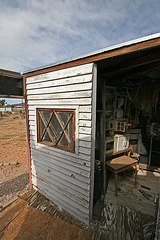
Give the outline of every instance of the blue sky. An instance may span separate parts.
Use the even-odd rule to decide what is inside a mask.
[[[21,72],[30,69],[74,57],[116,44],[141,37],[160,32],[160,0],[24,0],[0,0],[0,68],[10,70]]]

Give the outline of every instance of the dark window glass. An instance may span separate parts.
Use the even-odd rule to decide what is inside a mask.
[[[37,114],[38,134],[38,142],[41,143],[51,146],[74,152],[75,150],[75,112],[74,110],[70,110],[50,109],[37,109]]]

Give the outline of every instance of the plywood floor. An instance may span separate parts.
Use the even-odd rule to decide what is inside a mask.
[[[84,239],[88,240],[93,239],[93,235],[87,231],[79,228],[67,222],[50,215],[35,208],[29,205],[27,201],[19,198],[13,203],[3,211],[0,214],[0,239],[5,240],[11,239],[18,240],[28,240],[30,239],[35,240],[39,240],[43,239],[47,240],[51,239],[60,240],[75,240],[75,239],[79,240]]]
[[[106,201],[118,204],[132,208],[143,213],[151,216],[155,216],[155,199],[158,195],[160,192],[160,173],[147,171],[139,169],[137,175],[137,185],[135,188],[134,181],[134,171],[133,169],[130,171],[128,171],[126,176],[123,175],[123,173],[118,175],[118,195],[116,198],[115,193],[115,189],[114,176],[112,173],[110,176],[107,189],[107,193],[105,198],[105,202]]]
[[[107,192],[105,198],[98,230],[95,238],[98,239],[129,240],[150,240],[154,231],[154,226],[156,206],[155,201],[156,198],[160,192],[160,173],[150,172],[146,171],[138,170],[137,181],[137,185],[135,188],[134,181],[134,168],[128,172],[125,177],[123,173],[118,175],[118,196],[115,195],[115,188],[114,175],[111,173],[108,179],[108,183]]]

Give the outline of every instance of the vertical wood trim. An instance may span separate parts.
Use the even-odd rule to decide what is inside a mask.
[[[39,142],[40,138],[40,122],[39,115],[39,111],[37,108],[36,113],[37,121],[35,121],[35,127],[37,124],[37,132],[36,136],[37,138],[37,142]]]
[[[91,140],[91,173],[90,178],[91,176],[90,197],[90,211],[89,218],[90,222],[92,220],[93,210],[93,205],[94,187],[94,179],[95,161],[95,149],[96,131],[96,113],[97,91],[97,66],[98,65],[94,64],[93,68],[93,72],[92,89],[92,124],[91,131],[92,129]]]
[[[28,152],[28,159],[29,173],[29,180],[30,188],[32,188],[32,183],[31,168],[31,156],[30,147],[30,143],[29,128],[29,122],[28,109],[28,105],[27,98],[25,98],[25,102],[26,114],[26,123],[27,137]]]
[[[23,76],[23,95],[26,99],[26,77]]]
[[[103,170],[103,193],[105,196],[106,190],[106,156],[105,141],[106,137],[105,126],[105,122],[106,116],[105,118],[106,104],[106,97],[105,99],[106,93],[106,85],[105,81],[106,81],[103,77],[102,82],[103,80],[102,87],[102,115],[101,130],[102,134],[101,151],[101,158]]]

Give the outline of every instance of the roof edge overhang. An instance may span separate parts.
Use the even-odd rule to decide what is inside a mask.
[[[10,71],[11,70],[0,69],[0,76],[8,77],[13,78],[17,78],[15,79],[20,78],[20,80],[23,76],[18,72]]]
[[[70,67],[78,65],[81,65],[86,63],[95,62],[102,60],[106,58],[117,56],[124,54],[133,52],[153,47],[160,45],[160,33],[156,33],[148,36],[129,41],[115,45],[95,51],[87,54],[81,55],[77,57],[69,59],[64,61],[58,62],[40,67],[25,71],[22,74],[26,77],[32,76],[37,74],[41,74],[52,71],[62,69],[66,67]]]
[[[19,99],[24,98],[23,93],[23,77],[20,73],[8,70],[2,69],[0,69],[0,98],[17,98]]]

